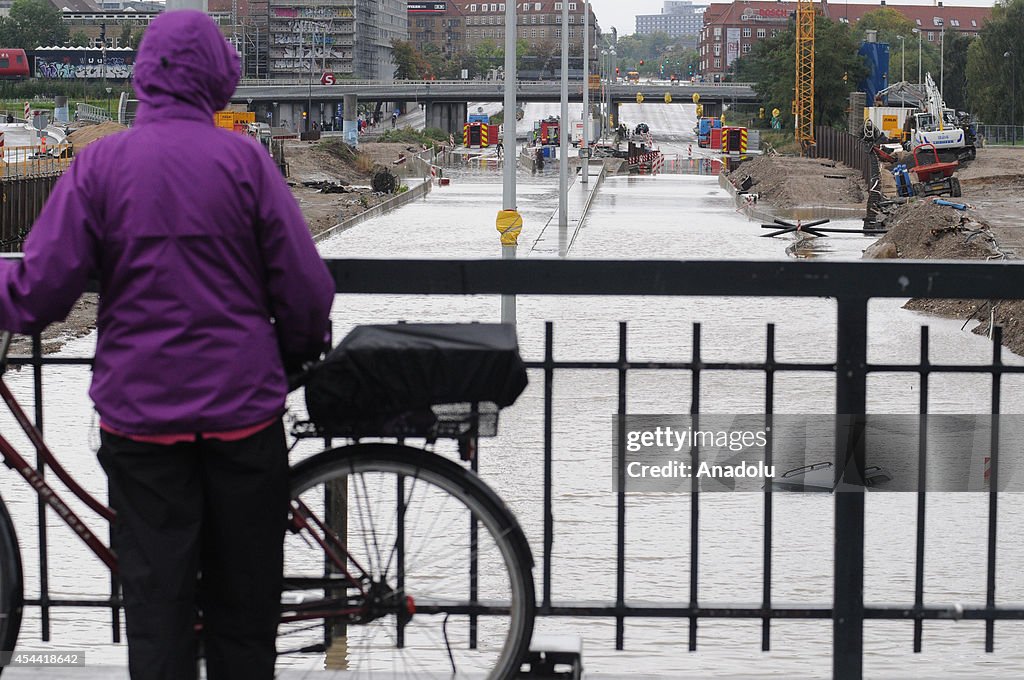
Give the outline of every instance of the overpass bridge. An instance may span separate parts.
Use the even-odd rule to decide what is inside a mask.
[[[460,133],[466,118],[468,102],[504,101],[504,82],[472,80],[432,81],[387,81],[339,80],[335,84],[325,85],[311,79],[307,80],[242,80],[235,92],[231,102],[246,104],[257,113],[257,119],[279,125],[301,120],[302,114],[312,108],[313,120],[341,122],[344,95],[355,95],[359,101],[372,103],[395,102],[404,110],[421,105],[426,109],[426,125]],[[718,115],[725,106],[759,101],[751,83],[617,83],[609,86],[615,120],[619,104],[637,101],[637,95],[642,94],[646,102],[666,103],[666,94],[671,94],[671,103],[691,104],[696,93],[710,115]],[[559,81],[518,81],[517,101],[524,102],[560,102],[561,85]],[[570,100],[581,101],[583,94],[583,81],[570,81]],[[591,95],[595,101],[601,96],[595,91]]]

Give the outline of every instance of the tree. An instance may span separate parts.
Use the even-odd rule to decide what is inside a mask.
[[[392,40],[393,57],[396,67],[394,74],[395,79],[402,80],[417,80],[422,79],[425,71],[429,70],[429,66],[416,50],[410,41]]]
[[[14,0],[9,14],[0,26],[0,38],[5,46],[30,50],[39,47],[65,44],[69,37],[69,29],[63,22],[61,12],[48,0]]]
[[[967,83],[967,67],[970,44],[975,40],[971,36],[955,31],[946,31],[945,38],[944,81],[942,86],[943,98],[948,107],[958,110],[968,110],[969,97]]]
[[[69,40],[69,45],[77,47],[86,47],[90,44],[91,40],[87,34],[83,31],[79,30],[71,34]]]
[[[862,57],[857,54],[858,42],[848,24],[818,17],[815,22],[815,124],[845,129],[849,95],[867,74],[867,68]],[[792,128],[794,121],[792,112],[795,87],[795,59],[796,39],[794,26],[791,21],[786,30],[779,32],[776,36],[759,41],[750,53],[734,62],[739,80],[754,82],[754,87],[768,112],[777,107],[780,111],[784,127]]]
[[[1024,120],[1022,100],[1024,96],[1019,81],[1024,77],[1024,0],[1008,0],[994,6],[991,18],[980,31],[979,39],[971,43],[968,49],[967,74],[968,92],[973,111],[980,119],[993,124],[1009,124],[1015,119],[1018,125]],[[1014,74],[1017,78],[1016,98],[1012,96]],[[1011,107],[1015,98],[1016,117]]]

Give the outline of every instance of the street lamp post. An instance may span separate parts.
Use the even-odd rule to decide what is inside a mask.
[[[1009,50],[1004,53],[1004,58],[1009,59],[1011,66],[1011,77],[1012,81],[1011,88],[1011,119],[1012,143],[1015,147],[1016,141],[1016,78],[1016,59],[1013,50]]]
[[[922,77],[922,34],[921,30],[917,28],[913,28],[912,32],[917,34],[919,38],[919,48],[918,52],[919,58],[919,67],[918,80],[917,82],[919,86],[923,82]]]
[[[515,2],[508,2],[506,6],[505,25],[504,104],[504,133],[502,138],[503,152],[503,195],[502,210],[498,215],[496,226],[501,235],[502,259],[515,259],[517,254],[517,245],[524,221],[517,210],[516,170],[517,166],[516,108],[517,62],[517,15]],[[516,297],[512,295],[503,295],[500,306],[502,323],[516,324]]]
[[[905,82],[905,41],[904,36],[898,34],[897,38],[901,41],[901,82]]]
[[[944,19],[940,19],[941,23],[940,38],[940,96],[942,96],[944,105],[944,30],[945,24]]]
[[[113,120],[111,105],[110,101],[110,96],[112,91],[112,87],[107,86],[105,90],[107,94],[107,100],[108,116]]]
[[[590,134],[589,127],[589,107],[590,103],[589,80],[589,0],[585,0],[584,7],[583,65],[583,124],[582,147],[584,149],[582,161],[583,166],[581,181],[585,187],[589,181],[588,177],[590,164],[589,157],[590,152],[589,139]]]

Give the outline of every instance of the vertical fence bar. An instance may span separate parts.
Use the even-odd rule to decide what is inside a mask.
[[[990,450],[990,477],[987,560],[985,647],[986,653],[992,653],[994,649],[994,619],[996,576],[996,558],[997,518],[999,459],[999,430],[1000,422],[1002,362],[1001,358],[1002,336],[1002,326],[997,326],[992,329],[993,354],[992,367],[991,443]]]
[[[621,613],[625,606],[625,536],[626,514],[625,491],[626,480],[625,469],[625,433],[622,425],[626,414],[627,404],[627,373],[628,369],[627,348],[627,323],[619,322],[618,391],[618,414],[620,425],[618,429],[618,439],[619,463],[617,473],[619,485],[617,495],[617,548],[616,571],[616,606],[619,611],[616,616],[616,650],[620,651],[624,649],[624,617]]]
[[[698,619],[696,612],[698,605],[699,529],[699,481],[696,473],[700,463],[698,446],[694,443],[691,447],[691,473],[690,551],[690,580],[689,589],[691,614],[689,618],[689,634],[688,647],[689,651],[696,651]],[[699,429],[701,360],[701,323],[693,323],[693,330],[691,404],[692,426],[695,432]]]
[[[929,328],[925,325],[921,330],[920,357],[920,375],[918,476],[916,531],[914,621],[914,630],[913,649],[914,653],[920,653],[922,649],[923,627],[923,597],[924,575],[926,511],[927,452],[928,392],[930,368],[929,349]]]
[[[48,588],[48,546],[46,516],[47,504],[40,495],[37,499],[38,534],[40,554],[39,564],[40,590],[41,624],[42,641],[50,641],[50,598]],[[43,430],[42,383],[42,356],[41,337],[38,333],[32,336],[32,355],[34,394],[35,402],[34,407],[35,425],[41,434]],[[36,467],[41,478],[45,475],[45,461],[41,451],[37,450]]]
[[[770,612],[772,604],[771,592],[772,572],[772,535],[773,513],[772,480],[766,478],[764,486],[764,517],[762,607],[764,611],[762,619],[762,642],[761,649],[766,652],[770,650],[770,631],[771,619]],[[775,324],[767,324],[767,334],[765,391],[765,424],[768,435],[765,448],[765,467],[770,470],[773,463],[773,431],[775,352]]]
[[[544,541],[542,607],[548,610],[551,606],[551,576],[553,537],[552,489],[552,472],[553,462],[552,458],[553,380],[554,363],[553,356],[553,323],[549,321],[545,323],[544,393]]]
[[[833,615],[833,680],[858,680],[862,679],[864,606],[863,601],[864,536],[864,490],[862,486],[835,492],[834,598]],[[848,419],[849,427],[837,426],[836,457],[837,476],[852,483],[862,485],[864,480],[864,415],[866,410],[867,298],[841,297],[838,302],[836,405],[840,420]]]

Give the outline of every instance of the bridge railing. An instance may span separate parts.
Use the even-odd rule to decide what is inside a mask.
[[[401,88],[437,86],[444,87],[482,87],[504,89],[504,81],[498,80],[356,80],[338,80],[334,85],[328,86],[340,89],[353,88],[368,88],[397,87]],[[755,84],[734,82],[724,83],[679,83],[672,85],[663,85],[648,83],[631,83],[619,82],[612,85],[617,88],[658,87],[669,87],[676,90],[689,89],[699,90],[704,89],[722,90],[737,89],[750,89]],[[323,87],[318,78],[311,79],[242,79],[239,83],[238,87],[275,87],[279,86],[298,87]],[[547,89],[558,87],[560,82],[556,79],[543,81],[525,80],[517,81],[517,88],[526,88],[535,87]],[[581,79],[570,80],[577,85],[583,84]]]
[[[630,404],[643,403],[643,384],[635,378],[652,372],[689,377],[687,390],[677,396],[693,417],[704,411],[702,382],[754,373],[763,381],[763,418],[770,425],[777,412],[786,413],[782,392],[775,391],[783,376],[828,375],[833,382],[835,412],[854,416],[847,438],[835,437],[834,467],[855,484],[865,479],[865,445],[860,418],[867,410],[868,377],[895,373],[917,381],[916,412],[926,414],[932,408],[927,389],[941,374],[959,373],[986,378],[991,383],[991,414],[999,414],[1002,385],[1024,374],[1024,366],[1003,363],[1000,330],[994,332],[991,363],[944,364],[930,360],[928,328],[921,329],[918,361],[894,364],[868,361],[868,302],[876,298],[1024,299],[1024,262],[488,261],[328,260],[339,295],[498,296],[643,296],[648,301],[678,296],[768,298],[834,298],[836,301],[834,359],[791,361],[781,356],[801,356],[806,344],[800,339],[787,345],[776,341],[775,325],[765,328],[762,360],[710,360],[702,350],[702,323],[693,323],[689,355],[653,361],[642,348],[632,348],[626,322],[619,325],[618,344],[608,349],[608,357],[594,358],[556,356],[553,323],[546,323],[540,355],[526,353],[532,378],[543,392],[542,431],[517,444],[541,449],[536,460],[542,468],[536,502],[544,514],[533,548],[539,557],[537,612],[541,617],[607,618],[615,623],[614,647],[624,649],[627,619],[675,619],[687,622],[689,651],[697,650],[697,634],[702,619],[745,619],[761,622],[761,650],[770,650],[774,620],[831,620],[833,677],[842,680],[862,678],[866,619],[904,621],[911,627],[914,653],[922,650],[924,621],[962,619],[984,627],[984,651],[993,652],[996,622],[1024,619],[1024,606],[997,604],[999,466],[1014,463],[1014,444],[991,443],[990,485],[980,498],[989,506],[984,528],[985,604],[963,606],[924,600],[926,527],[931,507],[923,486],[927,442],[911,454],[920,456],[915,509],[909,516],[888,519],[912,527],[916,535],[913,600],[865,605],[865,495],[862,491],[834,493],[834,526],[818,539],[834,547],[832,602],[779,605],[774,598],[773,579],[779,579],[774,533],[776,494],[770,483],[757,492],[763,497],[761,518],[743,531],[761,532],[763,547],[760,600],[736,606],[711,606],[699,597],[699,564],[703,544],[698,517],[716,509],[696,486],[680,496],[679,522],[689,522],[688,574],[660,585],[656,602],[638,602],[630,598],[626,576],[637,558],[627,554],[626,526],[641,522],[643,498],[627,494],[621,482],[615,492],[614,545],[606,569],[615,571],[614,594],[598,602],[559,601],[554,590],[552,559],[558,537],[571,541],[572,530],[561,534],[552,507],[582,501],[558,497],[567,480],[554,477],[556,459],[562,464],[565,453],[554,444],[560,427],[554,416],[557,394],[576,398],[564,389],[566,374],[616,375],[617,388],[610,386],[606,395],[616,405],[610,415],[626,416]],[[42,635],[48,639],[51,609],[64,607],[110,608],[114,641],[119,639],[119,601],[112,592],[105,599],[54,597],[49,592],[45,506],[38,504],[39,592],[28,592],[28,605],[42,608]],[[91,357],[49,357],[41,355],[41,343],[35,338],[32,356],[12,356],[12,363],[27,365],[36,375],[32,384],[37,424],[42,425],[44,372],[54,365],[91,364]],[[579,403],[559,403],[557,409],[568,418],[577,418]],[[532,460],[517,449],[517,466]],[[948,530],[931,519],[933,533]],[[447,306],[434,307],[445,321]],[[771,465],[772,446],[764,448]],[[892,546],[876,545],[888,555]]]

